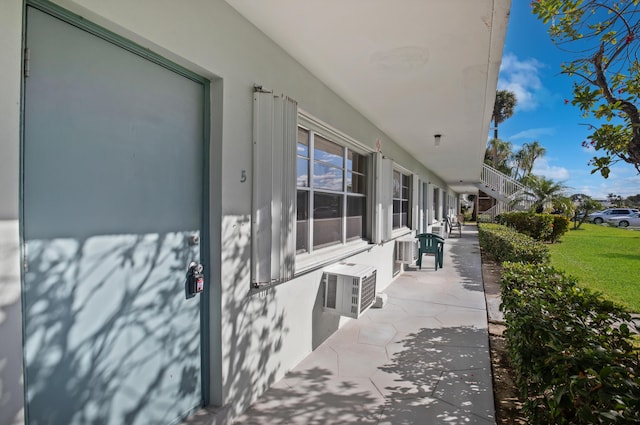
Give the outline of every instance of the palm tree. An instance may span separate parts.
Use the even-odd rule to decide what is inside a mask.
[[[563,183],[555,182],[551,179],[546,178],[542,176],[530,175],[522,179],[527,188],[524,192],[524,196],[534,200],[531,209],[538,213],[543,212],[546,206],[561,203],[565,203],[564,199],[565,199],[564,193],[567,188]]]
[[[498,125],[513,115],[517,100],[515,95],[516,94],[507,90],[497,90],[496,95],[492,118],[494,122],[494,139],[498,139]]]
[[[485,152],[485,163],[502,172],[508,175],[512,174],[508,163],[512,156],[512,144],[507,141],[503,141],[499,139],[491,139],[489,142]]]
[[[524,177],[524,172],[522,176],[520,176],[520,171],[523,167],[523,165],[526,159],[525,158],[526,154],[525,150],[522,148],[516,152],[513,156],[514,162],[515,162],[515,166],[513,176],[515,179],[519,179],[520,177]]]
[[[515,179],[524,178],[530,175],[534,166],[536,160],[542,157],[546,154],[546,150],[537,140],[530,143],[525,143],[519,151],[515,155],[516,164]],[[520,169],[522,173],[520,176]]]

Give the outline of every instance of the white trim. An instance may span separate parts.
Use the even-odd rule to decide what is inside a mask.
[[[310,131],[318,132],[326,138],[335,143],[343,145],[357,153],[363,154],[365,155],[374,152],[374,149],[351,137],[325,122],[317,118],[300,108],[298,108],[298,125]]]
[[[411,197],[410,201],[411,207],[411,228],[416,230],[419,228],[420,216],[420,199],[419,190],[421,182],[420,178],[417,174],[413,174],[411,185]]]
[[[369,157],[373,151],[358,141],[305,112],[298,108],[298,127],[309,132],[309,178],[308,187],[296,187],[296,190],[307,190],[309,194],[308,243],[306,251],[296,253],[295,257],[296,273],[308,271],[321,263],[325,263],[332,258],[336,259],[344,258],[345,254],[350,254],[354,245],[356,250],[362,250],[362,245],[367,246],[371,243],[367,240],[371,232],[368,227],[361,239],[347,241],[348,218],[347,213],[349,200],[355,198],[362,198],[367,200],[365,207],[365,218],[372,214],[369,208],[369,201],[373,196],[373,188],[369,186],[370,177],[373,173]],[[317,193],[339,195],[343,203],[341,215],[342,233],[342,239],[331,246],[318,248],[314,248],[314,197]],[[340,168],[343,174],[343,185],[341,190],[321,189],[316,188],[313,183],[315,159],[314,153],[315,149],[315,135],[340,147],[342,151],[343,164]],[[364,194],[348,192],[346,176],[348,171],[347,166],[347,152],[361,155],[367,162],[367,169],[365,175],[367,186],[367,190]],[[356,175],[359,171],[352,170]]]
[[[327,264],[349,256],[354,255],[367,249],[370,249],[373,245],[364,240],[357,240],[342,244],[338,244],[323,248],[317,249],[310,253],[306,252],[297,254],[295,258],[295,275],[297,276]]]
[[[378,180],[379,184],[377,191],[379,194],[377,201],[380,214],[378,215],[379,237],[379,242],[384,242],[392,239],[393,221],[393,162],[390,158],[381,157],[380,166],[380,172]]]
[[[385,158],[391,159],[393,162],[393,166],[394,170],[398,171],[405,175],[411,176],[415,174],[415,173],[408,169],[400,165],[394,160],[385,156]]]

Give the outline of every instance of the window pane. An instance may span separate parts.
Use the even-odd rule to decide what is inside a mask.
[[[349,196],[347,199],[347,239],[365,238],[364,237],[366,233],[365,229],[366,207],[366,198],[362,197]]]
[[[317,135],[314,138],[314,156],[316,161],[320,161],[334,165],[334,166],[342,168],[344,165],[344,148]]]
[[[402,177],[402,198],[405,199],[409,199],[409,189],[410,185],[409,181],[410,179],[408,175],[403,174]]]
[[[408,219],[409,215],[409,202],[407,201],[402,201],[402,208],[400,224],[401,227],[409,227]]]
[[[403,174],[397,171],[394,171],[394,183],[393,206],[393,217],[392,228],[397,229],[403,227],[409,227],[408,221],[410,212],[409,211],[409,200],[410,196],[409,189],[409,176]]]
[[[313,231],[314,237],[313,244],[314,248],[317,248],[342,242],[342,195],[325,194],[321,193],[315,193],[314,198]]]
[[[297,186],[302,187],[308,187],[309,185],[308,168],[309,170],[309,161],[310,160],[298,157],[297,160]]]
[[[298,134],[297,155],[307,157],[309,157],[309,132],[301,128],[298,128]]]
[[[409,227],[408,220],[408,214],[404,213],[401,216],[401,220],[400,227]]]
[[[309,192],[305,191],[297,191],[297,212],[296,235],[296,252],[303,252],[308,251],[309,247],[308,240],[309,230],[308,226],[309,212]]]
[[[393,213],[393,220],[392,227],[393,229],[397,229],[401,227],[400,213]]]
[[[347,192],[366,194],[365,181],[365,176],[357,174],[353,174],[352,172],[347,172]]]
[[[297,192],[298,208],[297,212],[296,243],[297,252],[303,252],[318,248],[342,243],[346,240],[361,239],[366,236],[366,195],[367,187],[367,177],[368,157],[354,152],[319,135],[298,127],[297,162],[297,186],[302,189]],[[400,184],[399,193],[403,192]],[[313,211],[309,208],[313,203]],[[311,191],[303,189],[309,187]]]
[[[313,182],[314,188],[326,189],[330,190],[339,191],[343,191],[343,177],[342,170],[334,167],[319,163],[314,163],[314,169]]]
[[[400,198],[401,196],[401,175],[398,171],[394,171],[393,174],[393,198]]]
[[[393,202],[393,216],[392,229],[396,229],[400,227],[401,225],[400,215],[401,213],[402,201],[398,199],[394,199]]]
[[[347,159],[347,169],[363,174],[366,174],[366,157],[362,155],[349,151]]]

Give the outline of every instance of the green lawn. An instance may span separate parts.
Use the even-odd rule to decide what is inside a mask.
[[[602,292],[606,298],[628,307],[631,311],[640,313],[640,231],[621,229],[584,223],[579,230],[570,230],[561,239],[559,243],[549,245],[552,259],[553,266],[577,278],[580,284],[592,290]]]

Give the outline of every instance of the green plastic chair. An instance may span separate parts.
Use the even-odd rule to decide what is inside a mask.
[[[444,239],[437,235],[430,233],[417,234],[416,237],[419,241],[419,250],[416,264],[421,270],[422,262],[422,256],[425,254],[434,255],[435,261],[435,270],[438,270],[438,267],[443,268],[443,253]]]

